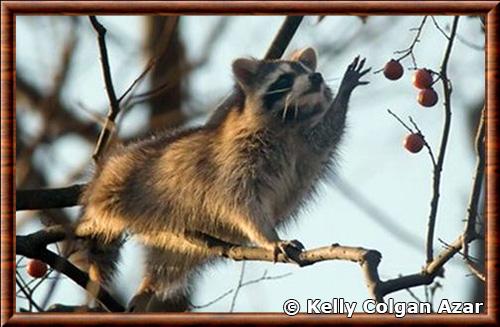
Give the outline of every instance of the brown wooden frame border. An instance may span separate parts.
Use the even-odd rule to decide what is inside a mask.
[[[269,323],[276,324],[291,323],[295,324],[314,323],[375,323],[472,324],[498,324],[498,298],[495,288],[498,277],[498,252],[499,248],[497,186],[499,169],[498,162],[498,88],[499,63],[498,59],[499,37],[499,1],[295,1],[172,1],[168,2],[144,1],[4,1],[1,5],[1,194],[1,325],[33,325],[132,324],[188,324]],[[79,15],[96,14],[100,15],[123,14],[143,15],[150,14],[202,15],[217,14],[260,14],[264,15],[283,14],[360,15],[420,15],[425,14],[454,15],[486,15],[486,108],[487,130],[486,178],[487,256],[487,286],[486,291],[487,313],[479,315],[439,315],[417,316],[398,319],[390,315],[379,315],[357,314],[351,319],[334,315],[326,316],[300,314],[294,317],[288,317],[280,313],[238,314],[221,313],[173,314],[64,314],[59,313],[35,314],[15,313],[14,265],[15,205],[15,189],[14,185],[15,167],[15,95],[14,91],[15,75],[15,15],[46,15],[50,14],[63,15]]]

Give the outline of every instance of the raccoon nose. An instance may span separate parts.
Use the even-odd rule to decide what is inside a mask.
[[[319,73],[315,72],[315,73],[309,75],[309,79],[313,86],[319,86],[323,81],[322,75]]]

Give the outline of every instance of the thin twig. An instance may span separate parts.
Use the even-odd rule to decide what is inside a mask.
[[[436,20],[434,16],[431,16],[431,18],[435,26],[448,41],[450,40],[450,36],[442,29]]]
[[[420,43],[420,36],[428,16],[424,16],[419,26],[420,27],[415,28],[416,33],[414,38],[412,42],[408,48],[403,50],[395,51],[395,54],[402,54],[402,56],[398,57],[395,61],[399,61],[407,57],[407,56],[411,56],[413,64],[416,70],[417,66],[413,51],[414,51],[414,48],[419,41]]]
[[[234,289],[231,289],[223,293],[214,299],[204,304],[200,305],[198,305],[190,303],[190,307],[195,309],[199,309],[203,308],[208,307],[218,302],[230,294],[234,292]]]
[[[408,288],[404,289],[409,293],[410,296],[418,302],[420,302],[418,303],[422,302],[420,298],[412,291],[410,291],[412,290]]]
[[[291,273],[287,273],[279,275],[273,276],[267,276],[268,270],[265,270],[262,276],[258,278],[244,282],[243,284],[242,282],[242,287],[243,287],[257,283],[261,281],[270,280],[275,280],[284,278],[289,276],[293,274]]]
[[[433,244],[436,220],[438,208],[440,192],[441,176],[450,131],[451,121],[451,93],[452,91],[450,82],[447,76],[447,68],[458,24],[459,16],[455,16],[453,22],[450,38],[445,52],[440,71],[440,75],[442,76],[443,92],[445,97],[444,102],[444,123],[439,152],[436,165],[433,171],[433,179],[431,207],[428,220],[427,229],[426,252],[426,262],[429,263],[433,261]]]
[[[403,122],[401,118],[400,118],[393,112],[389,109],[387,109],[388,113],[392,115],[401,125],[411,133],[413,134],[414,132],[407,124]]]
[[[409,120],[411,124],[412,124],[415,130],[414,130],[405,123],[404,123],[400,117],[399,117],[389,109],[387,109],[388,113],[390,114],[402,125],[412,134],[419,134],[423,141],[423,145],[425,146],[428,151],[433,166],[433,170],[436,166],[436,161],[431,147],[425,138],[424,134],[422,132],[416,123],[411,116],[409,116]]]
[[[436,166],[436,160],[432,149],[430,145],[427,141],[424,135],[421,130],[411,116],[409,116],[409,119],[412,125],[413,125],[417,132],[422,138],[424,142],[424,145],[428,151],[433,167],[433,170]]]
[[[35,307],[39,312],[43,312],[43,309],[32,299],[32,295],[27,291],[19,281],[17,277],[16,279],[16,283],[31,305]]]
[[[149,72],[154,66],[156,62],[155,58],[152,58],[141,73],[131,84],[120,97],[117,101],[119,102],[117,103],[121,103],[124,98],[145,78]]]
[[[243,281],[246,264],[246,261],[243,261],[242,263],[240,275],[238,283],[233,296],[230,308],[230,312],[233,312],[234,310],[236,299],[238,295],[242,285]]]
[[[258,278],[244,282],[241,284],[241,288],[257,283],[261,281],[275,280],[284,278],[289,276],[293,273],[287,273],[279,275],[273,276],[267,276],[268,271],[266,270],[265,270],[262,276]],[[191,308],[199,309],[204,308],[210,306],[226,297],[235,291],[235,289],[234,288],[225,292],[214,299],[210,301],[205,304],[201,305],[190,304]]]
[[[444,241],[443,239],[439,238],[438,237],[438,241],[442,244],[444,248],[449,248],[453,246],[449,244],[450,243]],[[470,255],[468,255],[468,258],[473,261],[479,262],[479,259]],[[461,256],[464,259],[466,259],[466,256],[463,251],[458,251],[457,254]],[[464,238],[462,233],[462,240],[462,242]],[[462,248],[463,250],[463,246],[462,244]]]
[[[414,54],[414,48],[419,41],[420,43],[420,36],[428,16],[424,16],[419,26],[415,28],[411,28],[410,31],[416,31],[415,37],[413,39],[409,47],[405,49],[395,51],[394,54],[402,54],[402,55],[393,60],[399,61],[398,62],[409,56],[410,56],[411,59],[413,64],[413,68],[411,69],[416,69],[417,65],[416,60]],[[374,71],[373,74],[377,74],[383,71],[384,71],[384,67]]]
[[[483,282],[486,282],[486,277],[484,273],[470,260],[466,259],[466,264],[469,269],[470,270],[472,275],[476,277]]]
[[[56,273],[56,277],[51,280],[51,284],[45,296],[43,301],[41,303],[42,308],[46,308],[52,297],[55,293],[56,288],[59,283],[61,280],[60,275],[61,277],[61,273],[58,270]]]

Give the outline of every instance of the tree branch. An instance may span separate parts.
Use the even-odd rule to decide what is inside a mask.
[[[90,21],[97,34],[98,41],[101,58],[102,69],[107,93],[110,104],[110,108],[108,114],[107,119],[99,137],[93,156],[94,161],[98,161],[104,151],[111,136],[114,130],[114,122],[120,111],[120,106],[116,96],[112,80],[110,67],[105,37],[107,30],[98,21],[95,16],[89,16]]]
[[[401,277],[391,280],[382,283],[379,290],[381,296],[400,290],[411,287],[431,284],[436,276],[441,276],[444,272],[443,266],[456,254],[463,249],[466,263],[473,274],[481,280],[485,281],[485,277],[483,273],[478,270],[468,256],[468,244],[477,238],[477,234],[475,231],[475,222],[478,212],[478,205],[482,188],[482,183],[484,178],[485,162],[485,138],[484,109],[481,118],[476,137],[476,152],[477,156],[476,171],[473,177],[473,185],[468,206],[464,232],[454,241],[450,244],[435,258],[431,261],[427,263],[422,272],[415,274]]]
[[[484,112],[485,108],[483,107],[477,133],[475,142],[476,158],[476,168],[473,180],[473,186],[469,201],[465,226],[464,230],[463,245],[464,258],[469,269],[474,275],[484,282],[486,281],[485,276],[476,265],[469,257],[469,248],[468,246],[471,241],[477,237],[476,226],[476,219],[479,212],[479,201],[482,189],[484,179],[485,163],[485,121]]]
[[[421,272],[392,279],[385,281],[381,281],[378,272],[378,266],[381,260],[381,255],[379,251],[358,247],[342,246],[337,244],[294,253],[292,262],[281,253],[274,261],[274,252],[263,248],[241,246],[228,243],[197,232],[190,240],[209,249],[212,255],[231,259],[236,261],[251,260],[286,263],[295,263],[302,267],[311,265],[322,261],[339,260],[356,262],[360,265],[370,297],[381,303],[385,295],[413,287],[431,284],[436,277],[443,277],[444,271],[443,266],[464,247],[464,234],[460,235],[454,242],[449,245],[435,258],[424,267]],[[67,230],[60,226],[54,226],[47,229],[29,235],[16,237],[17,246],[16,250],[17,254],[41,260],[48,263],[53,268],[67,275],[83,288],[87,288],[89,281],[88,275],[80,271],[65,259],[45,249],[46,245],[55,242],[61,241],[70,235]],[[98,300],[111,311],[123,311],[122,307],[101,287],[99,288]],[[475,234],[469,238],[469,242],[475,239]],[[478,201],[478,197],[473,197],[474,201]]]
[[[280,275],[272,276],[267,275],[268,271],[266,269],[262,276],[258,278],[250,280],[244,282],[240,279],[237,288],[233,288],[225,292],[214,299],[202,305],[198,305],[190,303],[190,306],[195,309],[199,309],[207,307],[212,305],[217,302],[221,300],[230,294],[239,290],[247,286],[258,283],[263,281],[275,280],[285,278],[293,273],[288,273]],[[232,312],[232,310],[229,311]],[[233,299],[234,301],[234,296]]]
[[[476,158],[476,166],[475,175],[473,181],[473,186],[469,201],[467,212],[465,231],[464,232],[467,238],[472,237],[475,233],[476,220],[478,213],[478,205],[483,183],[485,166],[485,126],[484,107],[483,107],[477,133],[475,142]]]
[[[66,259],[54,253],[46,248],[48,244],[55,243],[67,239],[74,238],[72,232],[62,226],[54,226],[43,230],[41,230],[31,234],[22,236],[16,236],[16,254],[31,258],[40,260],[46,263],[54,269],[68,277],[84,289],[98,290],[97,295],[94,295],[97,300],[111,312],[124,312],[124,307],[119,303],[101,286],[90,280],[88,274],[80,270]]]
[[[67,187],[48,189],[38,189],[16,190],[16,211],[27,210],[34,210],[69,207],[78,205],[78,199],[85,185],[81,184],[76,184]]]
[[[451,93],[452,91],[450,82],[447,76],[447,67],[456,33],[459,16],[455,16],[453,22],[450,37],[444,56],[441,67],[440,74],[445,98],[444,101],[444,123],[440,147],[436,165],[433,170],[433,193],[431,203],[431,207],[428,220],[426,244],[426,262],[429,263],[433,261],[433,244],[436,220],[438,208],[440,193],[441,174],[443,167],[451,123]]]
[[[273,40],[264,57],[264,59],[277,59],[281,57],[285,51],[291,40],[298,28],[304,17],[305,16],[287,16],[283,24],[277,34]]]

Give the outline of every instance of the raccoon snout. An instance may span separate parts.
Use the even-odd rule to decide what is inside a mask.
[[[312,86],[315,87],[316,87],[320,86],[323,81],[323,78],[321,74],[317,72],[316,72],[309,75],[309,81],[310,81]]]

